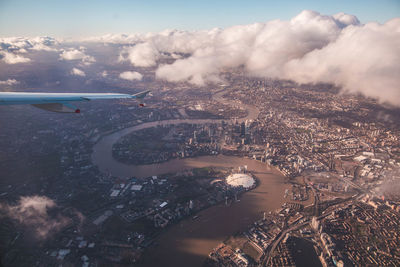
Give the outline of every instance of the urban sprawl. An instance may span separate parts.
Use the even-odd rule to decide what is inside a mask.
[[[0,116],[17,122],[0,133],[0,165],[2,176],[9,177],[2,182],[1,198],[16,203],[19,196],[39,194],[55,200],[57,204],[53,212],[66,220],[57,231],[51,232],[51,238],[43,238],[28,250],[23,250],[30,235],[36,240],[36,235],[10,219],[3,219],[0,234],[3,244],[3,262],[14,266],[53,266],[70,263],[74,266],[96,266],[107,264],[129,265],[142,262],[143,255],[157,245],[158,236],[182,220],[197,221],[199,212],[215,205],[231,206],[260,183],[257,174],[247,170],[246,166],[196,168],[158,175],[121,177],[100,169],[92,160],[93,148],[103,137],[127,128],[157,122],[148,127],[138,128],[119,138],[112,146],[112,157],[119,162],[134,165],[159,164],[179,159],[224,155],[246,158],[277,168],[289,186],[284,193],[285,202],[279,210],[263,212],[258,220],[250,223],[247,228],[227,236],[209,254],[204,266],[380,266],[397,266],[400,262],[400,201],[399,197],[400,149],[400,114],[398,109],[382,105],[373,99],[341,92],[338,88],[327,84],[301,85],[292,82],[248,77],[238,70],[223,73],[224,84],[197,87],[186,83],[178,84],[149,80],[138,85],[151,89],[154,95],[146,100],[147,107],[139,108],[126,101],[91,103],[84,107],[83,114],[79,119],[32,110],[32,115],[24,120],[16,119],[24,113],[24,107],[16,107],[14,112],[3,112]],[[23,183],[12,183],[22,177],[26,178]],[[23,131],[27,126],[32,130]]]

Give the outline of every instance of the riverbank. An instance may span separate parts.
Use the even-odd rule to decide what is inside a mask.
[[[145,253],[143,262],[140,266],[201,266],[211,250],[229,236],[239,231],[243,231],[252,223],[262,217],[264,212],[273,211],[281,207],[282,204],[287,201],[284,197],[284,190],[290,188],[290,185],[285,183],[285,178],[279,174],[276,170],[262,163],[253,160],[222,156],[216,157],[200,157],[195,165],[193,162],[188,162],[185,166],[191,165],[202,166],[208,165],[217,166],[234,166],[247,165],[249,170],[256,176],[260,183],[256,188],[243,194],[239,202],[234,202],[229,207],[222,204],[211,207],[198,213],[199,217],[195,220],[187,219],[172,227],[166,232],[160,235],[157,241],[158,245],[152,248]]]
[[[279,208],[285,202],[284,193],[286,189],[290,188],[290,185],[285,183],[286,179],[278,170],[264,163],[247,158],[220,155],[216,156],[203,156],[194,158],[174,159],[157,164],[133,166],[119,162],[112,157],[112,146],[120,138],[132,132],[161,125],[166,125],[186,123],[198,124],[211,123],[219,123],[223,120],[206,120],[179,119],[144,123],[102,137],[98,143],[93,147],[92,160],[102,172],[118,177],[135,177],[139,178],[177,172],[194,168],[215,167],[236,167],[247,165],[249,171],[255,175],[259,182],[259,186],[252,190],[243,194],[239,201],[235,202],[228,206],[222,204],[214,206],[199,212],[196,221],[189,218],[171,227],[157,238],[156,245],[145,253],[141,266],[201,266],[210,251],[227,237],[239,231],[245,230],[248,225],[261,218],[264,212],[273,211]],[[256,119],[259,113],[257,108],[245,105],[249,115],[239,120]],[[221,92],[217,94],[216,99],[222,101]]]
[[[160,164],[137,166],[123,164],[112,159],[110,150],[106,153],[99,153],[103,147],[96,147],[95,151],[100,154],[94,154],[95,163],[104,162],[104,164],[99,166],[103,170],[107,169],[112,175],[120,175],[124,177],[145,177],[181,171],[187,169],[210,167],[236,167],[247,165],[249,171],[255,175],[259,182],[259,186],[252,190],[243,194],[239,202],[234,202],[229,207],[222,204],[211,207],[198,213],[199,217],[195,220],[189,218],[171,227],[157,238],[157,245],[145,252],[141,266],[201,266],[210,251],[228,236],[236,232],[245,230],[248,225],[261,218],[264,212],[276,210],[285,202],[284,195],[285,190],[291,187],[285,183],[285,177],[276,169],[263,163],[250,159],[223,155],[171,160]]]

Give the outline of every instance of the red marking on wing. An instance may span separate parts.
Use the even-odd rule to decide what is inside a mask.
[[[77,109],[76,108],[75,113],[80,113],[80,109]]]

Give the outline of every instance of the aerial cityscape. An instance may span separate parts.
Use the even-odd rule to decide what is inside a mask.
[[[222,26],[224,28],[163,30],[156,33],[108,34],[76,36],[72,38],[12,36],[0,26],[0,92],[105,93],[135,94],[149,89],[151,93],[139,102],[132,99],[115,99],[77,102],[71,107],[79,109],[79,113],[61,114],[26,105],[6,105],[0,95],[0,266],[320,266],[400,266],[400,74],[400,4],[393,4],[399,16],[380,22],[361,21],[356,15],[344,13],[325,14],[305,9],[289,18]]]

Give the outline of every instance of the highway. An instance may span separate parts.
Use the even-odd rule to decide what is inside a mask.
[[[307,219],[307,220],[300,224],[297,224],[297,221],[288,228],[282,231],[273,242],[270,250],[266,255],[263,261],[261,262],[260,266],[269,266],[269,263],[272,257],[273,253],[277,246],[286,235],[286,234],[299,228],[303,227],[309,223],[310,219]]]
[[[296,221],[288,228],[287,228],[277,235],[271,246],[269,251],[265,255],[263,259],[260,264],[260,266],[269,266],[274,251],[283,238],[287,235],[286,234],[305,226],[310,223],[311,218],[303,219]],[[310,184],[309,184],[314,194],[315,199],[314,204],[314,215],[320,220],[330,215],[330,211],[324,214],[319,216],[318,203],[319,205],[319,198],[317,193],[314,187]],[[360,196],[357,194],[352,197],[344,200],[343,202],[333,205],[328,208],[334,210],[341,206],[345,206],[348,202],[353,200],[355,198]],[[356,187],[364,191],[366,191],[359,186],[351,182]],[[298,224],[298,222],[304,220],[302,223]]]

